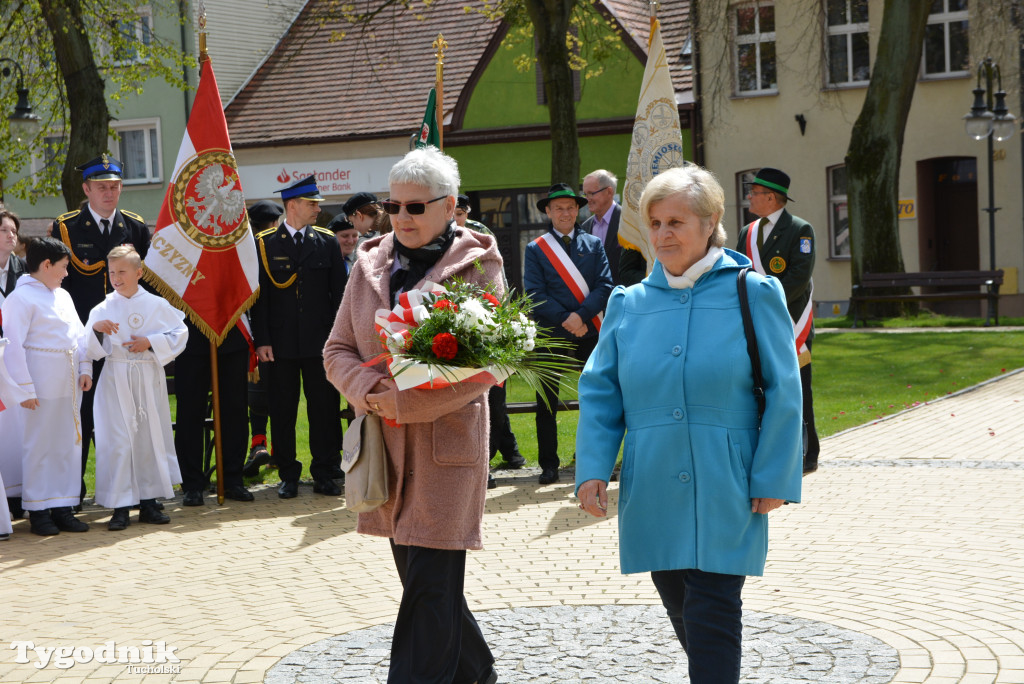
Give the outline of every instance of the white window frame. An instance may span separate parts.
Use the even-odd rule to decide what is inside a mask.
[[[851,260],[851,255],[849,251],[849,228],[848,197],[845,192],[839,192],[834,186],[833,173],[837,170],[845,168],[845,164],[839,164],[827,168],[828,206],[829,234],[829,260]],[[845,238],[846,253],[840,253],[837,239],[844,230]],[[837,212],[845,214],[846,226],[837,225],[836,218]]]
[[[845,0],[847,24],[829,25],[828,20],[828,0],[824,0],[825,51],[826,61],[826,67],[824,75],[826,83],[829,87],[839,87],[866,86],[870,80],[870,49],[869,53],[869,70],[868,77],[864,79],[856,79],[853,72],[854,66],[852,41],[854,35],[863,33],[867,37],[869,33],[869,24],[868,20],[858,23],[852,23],[852,0]],[[830,37],[845,36],[847,63],[847,78],[842,81],[831,81],[831,66],[828,61],[831,57]],[[869,4],[865,0],[865,5]]]
[[[925,43],[922,47],[922,54],[920,70],[922,80],[969,76],[969,69],[955,70],[950,69],[950,24],[969,21],[969,10],[948,11],[950,0],[941,0],[943,11],[936,13],[929,13],[928,26],[939,24],[943,25],[945,70],[941,72],[926,73],[926,59],[927,37],[925,37]]]
[[[750,90],[741,90],[739,69],[740,65],[739,51],[740,45],[753,45],[757,46],[755,67],[758,83],[761,87],[762,59],[762,52],[761,45],[769,43],[776,44],[776,31],[760,32],[760,13],[755,11],[755,21],[756,33],[742,36],[738,35],[737,11],[744,9],[751,8],[756,10],[763,7],[771,7],[774,13],[776,4],[773,0],[741,3],[729,7],[732,41],[732,47],[734,90],[736,96],[748,96],[778,94],[778,53],[776,48],[775,59],[775,86],[766,88],[762,87]]]
[[[752,218],[745,215],[749,212],[750,203],[748,198],[748,194],[759,168],[754,168],[736,173],[737,207],[737,224],[740,230],[748,225],[752,220],[756,220],[756,216]]]
[[[162,183],[162,171],[163,167],[162,152],[161,121],[159,117],[149,118],[118,121],[112,122],[111,127],[118,133],[118,138],[109,137],[108,142],[109,149],[114,151],[113,156],[125,163],[121,150],[121,146],[124,132],[142,130],[146,132],[146,140],[145,151],[147,176],[140,178],[124,178],[123,185],[140,185]],[[158,174],[153,175],[154,161],[152,157],[152,151],[149,141],[151,130],[155,131],[156,143],[156,155],[155,166]]]
[[[152,44],[154,31],[153,20],[153,11],[149,4],[140,6],[136,10],[136,19],[134,25],[135,41],[148,46]],[[121,66],[133,63],[139,63],[144,61],[137,53],[129,60],[117,60],[113,61],[113,66]],[[113,49],[105,40],[101,44],[100,49],[102,57],[110,57]]]

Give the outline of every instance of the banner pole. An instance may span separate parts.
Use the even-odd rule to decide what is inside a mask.
[[[443,130],[444,112],[443,104],[444,96],[443,92],[444,52],[448,47],[448,42],[444,39],[443,34],[439,33],[436,39],[433,41],[432,46],[435,50],[436,64],[436,92],[435,115],[438,132],[438,137],[440,149],[444,149],[443,138],[444,134]]]

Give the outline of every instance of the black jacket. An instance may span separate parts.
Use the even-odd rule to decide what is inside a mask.
[[[259,276],[260,294],[251,311],[255,346],[272,346],[275,357],[286,358],[320,357],[325,343],[332,328],[347,280],[346,270],[340,248],[334,234],[321,227],[311,226],[306,231],[300,253],[286,228],[282,225],[256,235],[260,271]]]
[[[26,272],[26,264],[21,258],[12,253],[9,258],[7,277],[6,281],[0,281],[0,290],[5,298],[10,295],[13,291],[18,279]],[[0,338],[3,334],[2,321],[0,318]]]
[[[90,211],[83,209],[62,214],[53,223],[51,236],[63,242],[72,252],[67,276],[61,286],[69,292],[82,322],[86,322],[91,309],[102,301],[112,289],[109,283],[106,257],[110,250],[122,244],[132,244],[144,260],[147,255],[151,237],[149,229],[140,215],[117,209],[113,215],[109,238],[104,239],[101,228],[96,224]]]
[[[618,241],[618,232],[621,214],[621,206],[617,203],[613,203],[612,216],[610,220],[606,237],[603,244],[608,260],[614,285],[623,284],[620,275],[620,257],[622,249]],[[582,223],[581,228],[585,232],[593,234],[593,225],[596,220],[596,216],[591,216]]]

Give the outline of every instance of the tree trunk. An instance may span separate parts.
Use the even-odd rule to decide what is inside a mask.
[[[851,277],[853,284],[858,284],[864,272],[904,272],[900,247],[897,214],[899,178],[904,132],[919,72],[924,36],[931,0],[886,0],[878,47],[864,104],[853,129],[846,159],[848,179],[849,221],[852,260]],[[897,303],[871,310],[877,315],[896,315],[904,310]]]
[[[575,100],[567,37],[570,15],[577,0],[526,0],[527,9],[534,29],[538,47],[537,58],[544,84],[550,119],[552,152],[551,167],[551,183],[565,182],[577,189],[580,182],[580,161],[575,109]]]
[[[61,178],[63,195],[68,209],[76,209],[85,198],[80,177],[75,167],[107,151],[109,112],[106,102],[104,82],[99,73],[84,26],[81,0],[39,0],[40,9],[52,37],[56,61],[65,82],[69,114],[70,129],[68,143],[68,152]]]

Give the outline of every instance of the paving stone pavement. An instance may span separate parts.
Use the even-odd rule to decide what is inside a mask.
[[[744,594],[748,631],[745,681],[860,682],[883,676],[896,683],[1024,683],[1024,516],[1020,502],[1024,484],[1024,373],[1016,373],[978,388],[824,440],[820,471],[805,479],[804,502],[772,513],[772,543],[765,577],[748,579]],[[318,496],[305,484],[298,498],[282,502],[270,488],[259,491],[255,502],[186,508],[169,501],[170,526],[133,525],[123,533],[106,532],[109,511],[90,506],[83,517],[94,526],[90,533],[41,538],[28,533],[28,520],[16,521],[11,539],[0,543],[0,682],[271,682],[302,649],[327,642],[380,644],[396,613],[400,589],[386,541],[354,534],[354,519],[339,499]],[[617,681],[682,681],[683,663],[658,619],[659,601],[648,576],[618,573],[616,521],[588,518],[574,506],[570,475],[550,487],[536,485],[536,472],[498,472],[499,487],[489,492],[485,520],[485,550],[468,554],[466,596],[498,653],[498,635],[513,632],[516,618],[544,626],[556,614],[566,624],[609,610],[603,638],[636,643],[648,629],[666,641],[660,666]],[[847,645],[799,655],[810,661],[829,650],[844,667],[830,674],[774,669],[805,643],[785,645],[786,629],[798,625]],[[555,662],[568,660],[567,649],[522,671],[510,647],[502,652],[501,681],[560,681]],[[109,660],[110,647],[130,647],[179,659],[149,665],[157,674]],[[28,641],[39,650],[66,647],[43,666]],[[549,654],[562,626],[535,646]],[[898,662],[882,658],[890,648]]]

